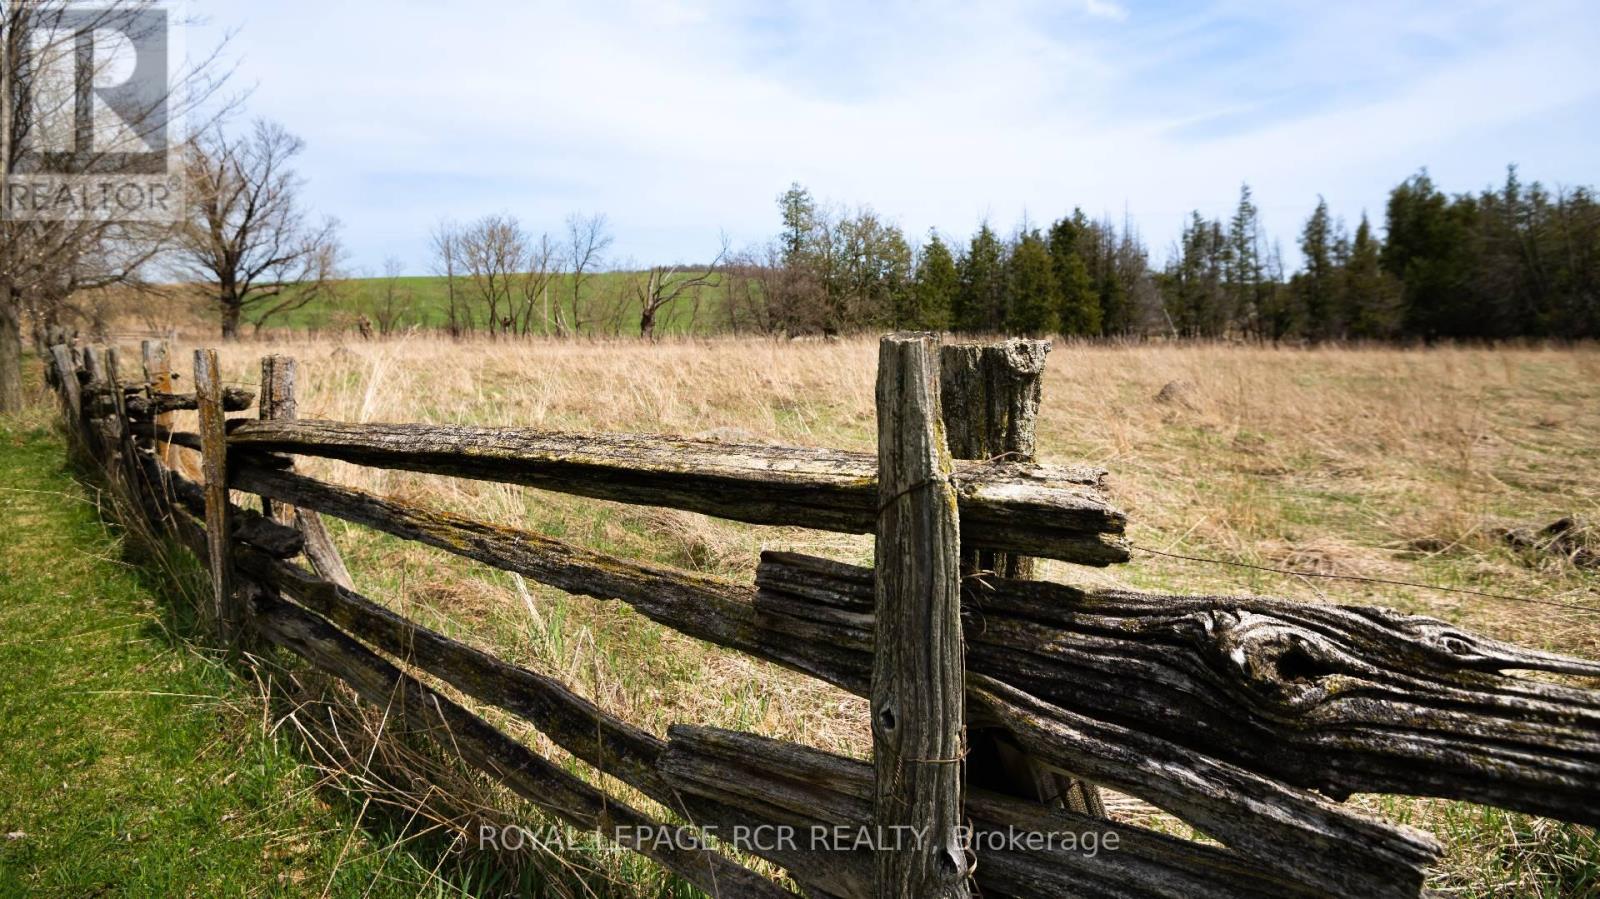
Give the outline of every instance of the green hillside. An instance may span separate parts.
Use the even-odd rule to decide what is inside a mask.
[[[395,279],[381,278],[352,279],[341,283],[337,289],[300,308],[272,317],[267,327],[300,330],[346,330],[355,328],[364,315],[376,331],[390,309],[396,331],[409,328],[444,329],[449,323],[449,290],[445,277],[407,276]],[[632,272],[604,272],[590,277],[584,285],[582,302],[587,320],[582,330],[586,334],[636,336],[639,332],[640,311],[633,284],[641,276]],[[702,332],[727,324],[725,291],[710,287],[701,293],[698,316],[694,310],[694,297],[688,294],[658,313],[656,331],[661,335],[688,333],[691,329]],[[470,308],[477,330],[485,329],[486,306],[481,296],[468,280],[457,278],[457,302]],[[572,283],[570,276],[557,276],[547,290],[552,310],[558,302],[570,311]],[[540,333],[544,319],[542,302],[533,315],[533,333]],[[394,297],[392,307],[388,299],[392,290]],[[554,333],[553,312],[549,330]]]

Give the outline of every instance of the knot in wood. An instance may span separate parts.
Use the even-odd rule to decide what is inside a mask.
[[[1332,679],[1341,671],[1337,652],[1323,643],[1320,636],[1270,617],[1249,612],[1215,610],[1203,614],[1205,638],[1202,648],[1218,663],[1235,669],[1245,676],[1248,686],[1260,696],[1287,709],[1297,709],[1318,703],[1328,695]]]

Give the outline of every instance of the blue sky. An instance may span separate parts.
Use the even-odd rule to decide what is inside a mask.
[[[1189,209],[1226,217],[1244,180],[1252,185],[1268,232],[1294,264],[1294,236],[1320,194],[1353,225],[1364,208],[1378,222],[1388,188],[1423,165],[1447,191],[1475,190],[1502,179],[1508,161],[1549,185],[1600,183],[1600,2],[1134,2],[1127,0],[751,3],[699,0],[582,3],[415,0],[191,0],[190,10],[207,20],[187,36],[191,54],[229,32],[235,87],[252,87],[245,114],[276,119],[308,141],[300,166],[314,210],[341,218],[352,269],[378,273],[391,255],[416,274],[428,271],[427,231],[437,220],[509,211],[533,231],[558,230],[568,213],[606,213],[616,238],[611,257],[618,265],[708,258],[725,230],[737,246],[766,239],[777,230],[774,197],[796,179],[824,200],[872,207],[917,237],[932,227],[962,239],[985,217],[1008,233],[1022,218],[1043,224],[1078,205],[1093,215],[1129,216],[1160,261]]]

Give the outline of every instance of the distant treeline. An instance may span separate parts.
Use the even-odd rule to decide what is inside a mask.
[[[1423,171],[1398,184],[1388,195],[1382,236],[1364,214],[1352,233],[1320,199],[1300,232],[1301,268],[1286,273],[1280,246],[1266,242],[1249,186],[1243,186],[1236,211],[1226,222],[1192,214],[1165,267],[1155,269],[1136,230],[1075,211],[1045,227],[1024,225],[1005,238],[984,222],[965,245],[953,247],[935,231],[918,247],[871,209],[850,213],[823,207],[798,183],[779,197],[783,231],[773,243],[735,256],[722,269],[731,329],[796,334],[888,327],[1038,335],[1105,336],[1156,334],[1208,338],[1242,337],[1266,340],[1600,338],[1600,206],[1591,187],[1556,190],[1521,182],[1512,166],[1503,186],[1474,194],[1445,195]]]

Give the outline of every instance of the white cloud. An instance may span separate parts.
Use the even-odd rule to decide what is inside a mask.
[[[1083,0],[1084,11],[1091,16],[1120,22],[1128,19],[1128,10],[1121,5],[1110,0]]]
[[[1440,2],[1399,13],[1367,4],[1299,4],[1288,13],[1228,1],[1176,14],[1088,0],[1068,20],[1046,2],[861,4],[833,0],[758,10],[726,0],[473,5],[280,2],[269,11],[237,1],[210,10],[219,27],[245,23],[237,43],[244,75],[261,84],[250,105],[308,137],[305,171],[319,206],[345,220],[349,241],[367,266],[393,253],[420,270],[427,226],[438,217],[508,209],[536,226],[555,227],[571,209],[607,211],[617,228],[619,254],[645,260],[695,257],[714,245],[719,228],[750,241],[775,230],[774,196],[792,179],[828,198],[873,205],[918,235],[931,225],[962,234],[987,213],[1005,227],[1026,211],[1037,222],[1081,205],[1092,214],[1130,212],[1159,252],[1190,207],[1224,215],[1243,179],[1252,182],[1272,229],[1287,244],[1319,192],[1352,218],[1363,206],[1377,213],[1387,188],[1425,162],[1468,179],[1458,190],[1481,186],[1513,158],[1528,162],[1527,175],[1576,182],[1596,180],[1588,151],[1595,138],[1598,16],[1585,4],[1497,9]]]

